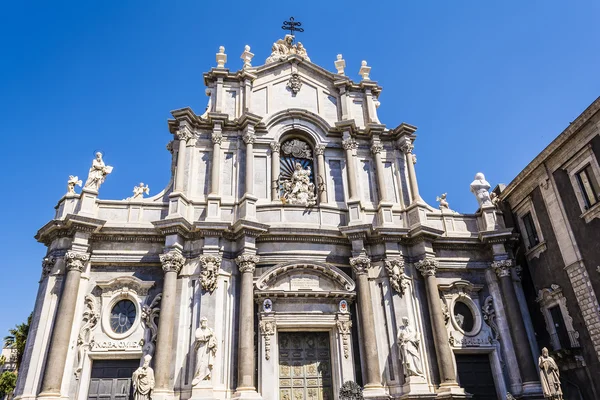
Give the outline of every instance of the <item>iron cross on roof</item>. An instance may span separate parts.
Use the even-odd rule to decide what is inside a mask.
[[[288,30],[290,31],[290,35],[294,36],[294,31],[299,32],[304,32],[304,29],[300,27],[302,25],[301,22],[295,22],[294,17],[290,17],[289,21],[284,21],[283,24],[282,29],[284,30]]]

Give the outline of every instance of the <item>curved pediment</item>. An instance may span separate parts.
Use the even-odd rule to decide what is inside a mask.
[[[280,264],[273,267],[260,276],[255,285],[259,291],[290,292],[311,292],[327,294],[333,292],[339,293],[341,292],[345,293],[354,291],[355,285],[354,281],[344,273],[336,267],[325,264],[315,263],[290,262],[288,263]]]

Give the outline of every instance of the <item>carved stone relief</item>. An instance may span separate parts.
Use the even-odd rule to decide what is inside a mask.
[[[500,336],[500,332],[496,322],[496,317],[494,304],[492,296],[488,296],[485,300],[482,308],[483,318],[485,322],[489,325],[492,330],[493,334],[493,339],[498,340]]]
[[[344,357],[347,359],[349,357],[350,341],[350,335],[352,324],[351,320],[337,320],[337,325],[338,331],[341,337],[342,341]]]
[[[264,319],[259,322],[259,328],[264,341],[265,357],[266,361],[270,359],[271,345],[271,338],[275,333],[275,322],[272,320],[264,320]]]
[[[141,319],[145,327],[146,331],[144,336],[145,338],[143,348],[144,355],[154,356],[155,346],[158,330],[157,320],[160,314],[160,304],[162,297],[162,293],[158,293],[150,303],[143,306],[142,309]]]
[[[397,259],[386,260],[385,265],[392,288],[402,296],[405,292],[409,285],[410,278],[405,274],[404,265],[404,261],[400,258],[395,258]]]
[[[85,295],[85,309],[82,316],[82,325],[79,332],[77,340],[77,367],[75,371],[76,379],[79,379],[83,368],[84,358],[86,351],[90,349],[93,339],[91,332],[97,324],[100,317],[95,297],[91,294]]]
[[[211,294],[217,287],[218,279],[218,275],[222,259],[220,256],[210,255],[204,255],[199,257],[201,268],[201,272],[200,281],[203,289]]]

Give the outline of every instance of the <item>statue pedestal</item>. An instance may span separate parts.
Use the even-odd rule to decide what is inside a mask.
[[[212,383],[209,381],[203,381],[192,387],[192,395],[190,400],[211,400],[215,399],[213,391]]]
[[[402,386],[403,392],[403,396],[408,394],[413,395],[420,395],[419,398],[428,398],[427,394],[432,398],[436,397],[436,395],[430,391],[429,386],[425,378],[420,376],[410,376],[406,377],[404,385]]]

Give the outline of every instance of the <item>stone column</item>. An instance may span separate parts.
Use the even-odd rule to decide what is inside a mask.
[[[376,167],[377,181],[379,188],[379,203],[387,201],[387,193],[385,181],[384,176],[384,166],[381,157],[381,153],[383,150],[383,145],[378,142],[373,142],[371,147],[371,151],[374,155]]]
[[[279,195],[279,184],[278,186],[280,171],[280,142],[270,142],[271,154],[271,195],[272,201],[278,201],[280,196]]]
[[[511,274],[511,268],[515,266],[512,259],[492,261],[491,267],[497,275],[499,279],[504,301],[506,313],[510,328],[513,344],[515,348],[516,357],[521,371],[523,383],[531,383],[539,381],[538,373],[534,361],[523,318],[517,298]]]
[[[314,151],[317,157],[317,182],[316,182],[319,193],[319,203],[327,203],[327,187],[325,177],[325,162],[324,157],[325,145],[316,145]]]
[[[381,376],[378,356],[377,343],[375,331],[375,323],[373,315],[372,302],[368,278],[368,270],[371,266],[369,257],[363,256],[359,256],[350,259],[350,263],[355,275],[358,295],[359,321],[362,337],[363,346],[365,353],[366,382],[364,386],[365,390],[383,388],[381,382]]]
[[[354,200],[358,199],[356,168],[355,164],[354,155],[354,150],[358,149],[358,144],[354,139],[350,137],[342,142],[346,155],[346,167],[347,171],[348,183],[349,194],[350,200]]]
[[[253,172],[254,158],[253,145],[255,141],[255,136],[253,132],[249,131],[243,135],[243,140],[246,145],[246,163],[245,186],[245,193],[252,195],[253,193],[254,174]]]
[[[60,393],[71,334],[73,327],[74,316],[77,303],[77,297],[81,278],[81,274],[90,258],[89,253],[81,253],[73,251],[68,251],[65,255],[66,274],[62,293],[50,342],[49,351],[46,362],[46,366],[41,388],[41,392],[38,397],[42,398],[60,398],[62,393]]]
[[[215,195],[219,195],[220,185],[220,164],[221,146],[223,138],[220,125],[216,124],[212,133],[211,138],[213,145],[212,163],[211,178],[211,185],[210,194]]]
[[[162,394],[169,394],[173,392],[173,387],[170,378],[173,356],[173,329],[175,322],[175,318],[177,282],[178,274],[185,262],[185,259],[178,250],[173,249],[168,252],[160,255],[160,259],[165,276],[164,277],[161,306],[156,343],[156,348],[154,360],[155,366],[155,391],[157,395]]]
[[[193,137],[193,135],[189,129],[185,126],[182,126],[176,133],[179,143],[178,147],[177,164],[176,175],[175,188],[174,192],[182,192],[184,185],[185,163],[185,154],[187,141]]]
[[[244,392],[255,392],[254,379],[255,354],[254,351],[254,333],[255,331],[254,322],[253,276],[259,256],[248,254],[237,256],[236,261],[238,265],[241,276],[241,280],[239,318],[238,367],[238,386],[235,392],[242,397]]]
[[[420,271],[425,280],[429,311],[433,331],[434,343],[439,370],[441,383],[440,388],[458,386],[456,379],[456,372],[454,368],[454,363],[453,354],[449,344],[447,332],[439,293],[437,280],[435,274],[438,267],[437,261],[431,258],[425,258],[415,263],[416,269]]]
[[[414,147],[409,138],[399,142],[399,147],[401,151],[405,154],[405,160],[408,171],[408,176],[411,190],[412,198],[412,203],[422,199],[421,198],[419,192],[415,170],[414,165],[416,162],[416,156],[412,153]]]

